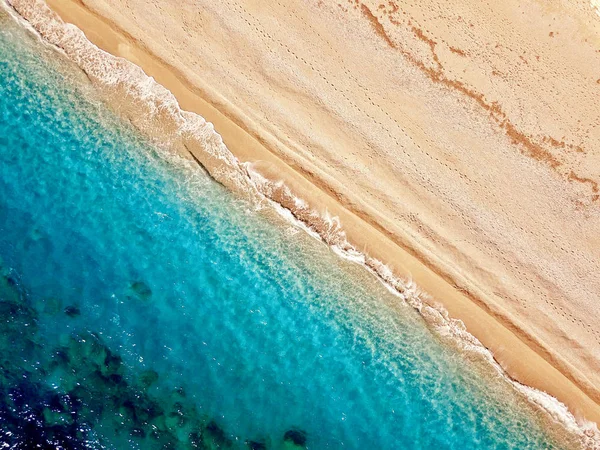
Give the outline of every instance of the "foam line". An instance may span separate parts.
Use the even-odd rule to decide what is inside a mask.
[[[486,360],[520,393],[572,433],[579,437],[584,448],[600,450],[600,433],[595,423],[578,421],[566,406],[550,395],[519,383],[511,378],[495,360],[491,352],[477,339],[467,331],[462,321],[452,318],[442,306],[433,302],[412,280],[396,277],[388,266],[360,251],[348,242],[342,225],[337,217],[311,209],[306,201],[298,197],[282,182],[274,182],[263,177],[248,163],[243,164],[229,151],[212,125],[199,115],[191,112],[183,111],[174,95],[133,63],[105,52],[91,43],[80,29],[70,24],[66,24],[41,0],[5,0],[0,2],[5,9],[10,10],[6,2],[24,18],[29,29],[39,34],[45,42],[60,50],[86,73],[94,85],[104,88],[122,89],[134,100],[144,103],[146,115],[165,117],[176,125],[176,137],[182,139],[192,139],[201,145],[202,152],[193,154],[216,181],[247,193],[259,208],[266,204],[275,209],[283,218],[329,246],[340,257],[361,265],[378,277],[388,290],[401,299],[402,303],[416,309],[430,326],[443,337],[451,339],[461,350],[478,354]],[[592,0],[592,4],[600,15],[600,0]],[[165,136],[163,144],[168,145],[174,137]],[[141,132],[146,131],[142,123]]]

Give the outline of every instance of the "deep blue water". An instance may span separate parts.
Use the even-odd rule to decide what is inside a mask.
[[[0,19],[0,443],[15,448],[250,448],[373,449],[501,449],[556,448],[538,414],[501,379],[440,342],[413,310],[403,305],[363,269],[338,259],[327,247],[229,193],[200,170],[164,157],[127,125],[112,115],[62,60],[6,18]]]

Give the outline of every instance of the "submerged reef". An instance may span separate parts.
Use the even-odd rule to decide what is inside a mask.
[[[99,334],[91,331],[66,331],[56,342],[44,342],[37,327],[39,314],[55,314],[62,309],[65,315],[74,320],[82,314],[80,308],[70,305],[62,308],[58,299],[39,302],[37,310],[14,275],[0,268],[0,421],[0,443],[15,449],[39,448],[52,449],[110,448],[114,445],[148,449],[211,449],[246,448],[257,450],[273,448],[306,449],[306,433],[296,429],[288,430],[277,445],[273,445],[267,440],[238,440],[234,433],[224,430],[217,420],[200,413],[196,404],[181,387],[168,389],[158,386],[163,375],[152,369],[137,371],[124,363],[122,357],[111,348]],[[134,284],[132,288],[139,298],[148,299],[151,294],[149,288],[141,284]]]
[[[288,448],[296,448],[300,449],[305,447],[307,439],[306,433],[303,430],[293,429],[286,432],[284,436],[284,441]]]

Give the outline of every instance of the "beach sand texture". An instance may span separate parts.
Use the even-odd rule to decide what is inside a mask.
[[[177,95],[182,108],[198,112],[211,121],[233,153],[269,179],[282,180],[315,209],[339,216],[352,244],[386,263],[399,275],[411,278],[465,324],[515,379],[550,393],[566,403],[575,414],[600,423],[600,85],[600,18],[589,1],[536,0],[420,2],[327,1],[185,0],[51,0],[47,3],[64,18],[82,28],[90,40],[113,54],[130,59]]]

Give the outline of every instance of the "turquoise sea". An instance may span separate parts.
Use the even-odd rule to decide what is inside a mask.
[[[199,168],[168,157],[101,102],[69,63],[0,11],[0,448],[42,449],[227,449],[545,449],[574,445],[567,436],[559,442],[560,428],[518,393],[494,368],[442,341],[417,314],[362,267],[339,258],[329,248],[296,227],[228,191]]]

